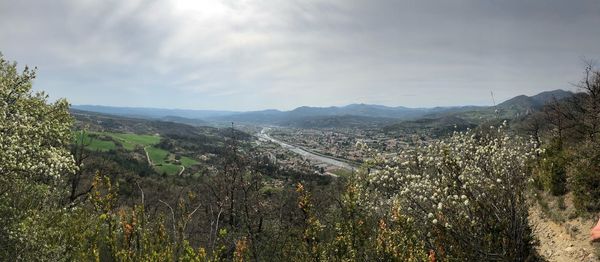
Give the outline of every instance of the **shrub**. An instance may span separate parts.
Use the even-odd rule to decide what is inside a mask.
[[[558,142],[554,141],[547,146],[541,156],[538,167],[536,169],[536,174],[542,185],[545,190],[556,196],[564,195],[567,191],[567,167],[569,163],[568,154],[560,147]]]
[[[339,197],[337,209],[322,220],[333,222],[329,225],[323,223],[315,216],[311,198],[302,185],[298,185],[299,200],[298,205],[304,215],[302,233],[297,241],[301,244],[296,247],[299,251],[299,257],[291,257],[295,261],[410,261],[426,261],[427,257],[424,243],[419,237],[422,232],[416,228],[410,217],[403,215],[397,203],[391,203],[385,207],[372,205],[373,201],[369,198],[374,196],[357,177],[352,177]],[[357,176],[365,175],[362,173]]]
[[[72,140],[70,128],[72,121],[68,111],[68,103],[62,99],[52,103],[47,102],[48,96],[43,93],[32,93],[32,83],[36,73],[26,67],[22,72],[18,72],[16,63],[10,63],[0,54],[0,256],[0,260],[30,260],[42,257],[52,260],[61,257],[65,247],[59,242],[62,236],[58,222],[64,215],[60,201],[64,196],[65,190],[61,186],[66,175],[73,173],[76,168],[74,160],[68,149],[68,145]]]
[[[69,261],[216,261],[219,254],[215,253],[213,257],[209,257],[205,249],[201,248],[196,249],[192,248],[185,234],[186,226],[195,211],[189,211],[185,200],[179,199],[177,208],[171,209],[171,221],[167,221],[161,216],[153,219],[146,213],[143,194],[141,203],[132,207],[117,207],[118,186],[112,184],[109,178],[98,174],[93,181],[93,189],[90,195],[90,204],[72,211],[67,224],[63,225],[63,229],[69,237],[66,242],[69,251],[64,254],[64,260]],[[194,198],[193,194],[187,197]]]
[[[519,261],[535,258],[534,241],[528,222],[528,205],[526,195],[526,189],[530,176],[529,163],[535,156],[536,146],[533,142],[509,135],[504,125],[498,128],[492,127],[484,133],[468,132],[455,134],[447,140],[435,141],[412,150],[403,152],[393,157],[376,156],[372,162],[378,170],[369,175],[368,183],[381,196],[380,203],[398,202],[401,207],[400,213],[414,223],[416,227],[423,231],[422,239],[432,254],[444,260],[471,261],[488,261],[492,260]]]
[[[600,211],[600,147],[596,144],[589,142],[578,147],[578,148],[575,154],[575,158],[569,169],[570,178],[569,179],[569,185],[570,189],[573,193],[574,199],[574,204],[577,210],[586,212],[593,212]]]

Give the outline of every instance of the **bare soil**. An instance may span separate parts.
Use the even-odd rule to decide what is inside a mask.
[[[538,250],[539,254],[549,261],[565,262],[578,261],[595,262],[600,261],[600,243],[591,243],[590,231],[597,221],[597,218],[592,217],[588,218],[568,216],[574,212],[571,204],[570,197],[567,196],[562,209],[551,206],[555,201],[548,202],[547,208],[542,207],[539,203],[535,204],[530,211],[530,219],[535,235],[539,241],[539,245]]]

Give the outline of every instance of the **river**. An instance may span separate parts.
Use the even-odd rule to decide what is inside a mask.
[[[264,139],[278,144],[284,148],[297,154],[301,155],[303,158],[332,165],[341,168],[349,170],[353,170],[356,168],[350,164],[338,160],[313,153],[296,146],[292,145],[276,139],[272,138],[268,133],[269,128],[263,128],[258,135],[259,137]]]

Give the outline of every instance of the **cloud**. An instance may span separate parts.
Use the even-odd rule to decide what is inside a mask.
[[[580,79],[580,56],[599,57],[600,4],[595,1],[416,1],[345,1],[210,0],[202,1],[190,0],[108,1],[74,0],[41,1],[22,0],[18,1],[0,1],[0,49],[7,58],[39,67],[39,77],[35,85],[57,97],[67,97],[72,103],[187,108],[244,110],[270,108],[287,109],[303,105],[339,105],[358,102],[411,106],[490,104],[489,92],[493,90],[500,100],[519,94],[532,94],[545,90],[570,87],[568,83]]]

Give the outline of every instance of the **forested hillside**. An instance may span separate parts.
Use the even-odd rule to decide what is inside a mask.
[[[5,261],[543,261],[529,216],[532,206],[546,203],[549,198],[569,195],[573,200],[572,217],[597,218],[600,207],[600,71],[589,65],[580,84],[581,92],[574,96],[560,97],[505,121],[494,116],[482,126],[451,117],[408,122],[394,128],[409,132],[417,128],[430,128],[440,139],[418,141],[402,151],[384,154],[359,141],[355,146],[367,156],[362,167],[342,175],[326,175],[303,171],[302,166],[285,166],[271,159],[284,157],[262,152],[251,134],[232,128],[201,127],[163,121],[118,117],[69,110],[67,100],[51,102],[46,94],[31,91],[36,70],[19,70],[16,64],[0,56],[0,260]],[[465,131],[447,129],[448,125],[456,125]],[[600,257],[600,251],[587,258]]]

